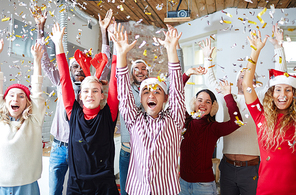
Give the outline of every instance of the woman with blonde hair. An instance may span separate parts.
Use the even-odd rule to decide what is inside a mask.
[[[0,69],[0,152],[0,194],[25,195],[23,194],[39,195],[40,193],[37,181],[41,176],[42,166],[42,128],[45,112],[45,101],[42,95],[42,84],[43,78],[41,74],[41,60],[43,52],[40,45],[36,44],[35,46],[32,46],[31,51],[34,57],[34,72],[32,76],[32,94],[27,87],[21,84],[13,84],[7,88],[3,95],[3,83],[4,79],[3,74]],[[3,48],[3,40],[0,40],[0,53]]]
[[[257,194],[261,195],[262,194],[295,194],[296,190],[296,181],[295,177],[296,171],[296,155],[295,151],[296,133],[295,127],[296,117],[296,105],[294,100],[296,84],[296,77],[285,72],[279,71],[273,69],[269,70],[269,88],[265,95],[262,106],[253,87],[253,79],[255,72],[257,61],[261,50],[265,45],[267,37],[261,42],[261,32],[253,31],[248,39],[252,48],[243,83],[244,96],[249,110],[256,125],[261,159],[259,170],[259,176],[257,190]]]
[[[185,129],[187,129],[184,135],[181,145],[180,174],[181,195],[193,194],[197,195],[208,194],[217,194],[215,180],[212,168],[212,156],[217,140],[221,137],[229,134],[239,128],[239,125],[243,125],[242,118],[238,108],[232,96],[230,83],[226,81],[220,84],[221,91],[227,104],[230,120],[225,122],[218,122],[215,120],[215,116],[218,110],[218,106],[216,98],[213,92],[207,89],[202,90],[198,92],[191,102],[191,108],[193,112],[191,117],[186,111]],[[183,74],[183,83],[185,85],[191,75],[203,74],[207,72],[201,67],[196,68],[192,68]]]

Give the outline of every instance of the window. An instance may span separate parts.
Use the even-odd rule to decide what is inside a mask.
[[[285,27],[281,29],[285,30],[284,31],[284,36],[285,36],[283,45],[287,62],[288,73],[295,74],[296,74],[296,58],[295,54],[296,46],[296,32],[295,27]]]
[[[182,43],[181,46],[183,50],[184,60],[184,72],[185,72],[190,68],[194,67],[203,66],[204,62],[203,52],[198,43],[210,37],[213,33],[200,37],[192,39],[194,40]],[[193,76],[190,78],[185,86],[185,101],[187,110],[188,110],[190,101],[194,96],[195,98],[195,94],[202,89],[208,88],[205,85],[204,81],[204,77],[201,75],[196,75],[198,76]],[[216,48],[213,52],[212,56],[213,60],[212,63],[215,64],[216,60]],[[211,39],[211,45],[212,47],[216,47],[217,43],[216,38],[215,40]],[[215,72],[217,67],[213,67]],[[211,37],[215,38],[215,35]]]

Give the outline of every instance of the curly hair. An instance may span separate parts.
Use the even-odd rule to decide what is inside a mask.
[[[285,137],[286,132],[291,126],[295,126],[296,122],[296,101],[293,99],[291,104],[288,109],[288,112],[284,114],[284,116],[280,119],[278,125],[277,122],[279,110],[275,104],[273,100],[273,95],[275,87],[276,86],[272,86],[267,91],[263,100],[263,104],[265,120],[260,129],[259,130],[259,134],[261,138],[260,142],[261,141],[265,149],[269,150],[274,149],[274,150],[278,148],[280,144],[287,140],[282,139]],[[296,138],[296,128],[292,139],[288,141],[292,141],[292,144]],[[296,88],[293,88],[293,96],[295,96],[296,92]],[[295,149],[295,143],[293,146],[293,153]]]
[[[24,122],[32,113],[32,104],[30,100],[29,100],[26,95],[26,106],[22,113],[20,118],[20,122],[18,126],[17,125],[17,130],[19,129]],[[2,101],[1,105],[0,106],[0,121],[3,121],[4,124],[10,124],[9,112],[7,107],[6,106],[6,101]]]

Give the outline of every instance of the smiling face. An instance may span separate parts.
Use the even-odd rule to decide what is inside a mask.
[[[6,104],[7,110],[8,108],[9,114],[10,116],[16,119],[20,118],[27,105],[27,99],[26,95],[24,91],[18,88],[13,88],[9,90],[5,98]]]
[[[195,108],[195,111],[200,111],[205,113],[202,115],[208,115],[210,113],[212,106],[212,101],[209,94],[205,92],[200,92],[197,97]]]
[[[166,95],[161,87],[156,87],[156,90],[150,91],[146,85],[141,92],[141,103],[143,106],[148,115],[152,116],[153,118],[157,118],[159,113],[162,109],[163,108],[163,104],[167,101],[167,97],[169,97]]]
[[[81,86],[82,87],[81,91],[80,98],[82,101],[84,106],[89,109],[94,109],[100,106],[100,101],[104,99],[104,95],[101,90],[102,84],[97,82],[89,82],[91,83],[86,83]]]
[[[143,63],[138,63],[133,67],[133,71],[132,73],[134,81],[136,84],[140,85],[142,81],[148,77],[148,71],[146,65]]]
[[[71,64],[70,69],[71,73],[73,78],[74,78],[74,80],[78,82],[82,82],[84,80],[85,76],[85,75],[80,65],[75,61]]]
[[[292,86],[285,84],[279,84],[275,86],[273,94],[273,100],[276,106],[279,110],[280,113],[286,113],[291,104],[293,100],[293,90]]]

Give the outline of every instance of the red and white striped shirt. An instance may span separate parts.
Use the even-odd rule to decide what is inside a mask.
[[[119,110],[123,117],[130,134],[131,155],[126,185],[126,192],[131,195],[176,194],[180,193],[180,187],[178,173],[178,157],[181,140],[181,133],[185,120],[185,103],[184,88],[182,80],[180,63],[169,63],[170,86],[169,91],[169,106],[167,110],[160,112],[158,117],[154,119],[146,113],[143,113],[135,104],[134,98],[130,86],[130,80],[127,67],[117,69],[118,85],[118,98],[120,102]]]

